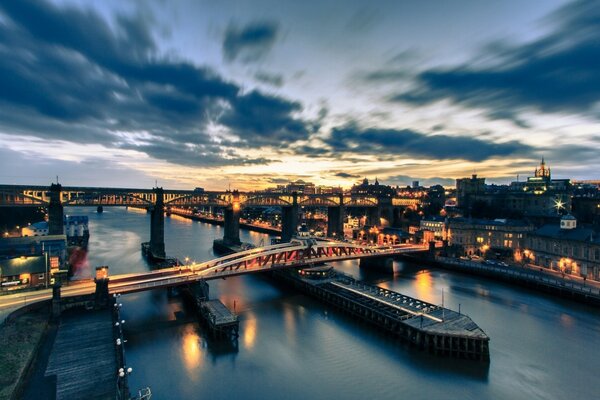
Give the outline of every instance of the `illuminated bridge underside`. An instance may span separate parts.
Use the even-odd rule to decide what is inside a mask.
[[[111,278],[109,287],[111,293],[130,293],[164,287],[176,286],[201,280],[208,280],[293,267],[300,267],[314,264],[363,258],[392,256],[400,254],[426,251],[427,247],[422,245],[370,246],[340,242],[319,242],[311,246],[293,242],[248,250],[205,262],[194,264],[180,268],[171,268],[145,273],[122,276],[115,276]]]

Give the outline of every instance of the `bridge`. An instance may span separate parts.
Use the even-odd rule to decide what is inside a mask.
[[[245,207],[282,207],[282,242],[288,242],[295,233],[298,225],[298,213],[300,207],[326,207],[328,218],[327,236],[337,238],[343,235],[344,209],[363,208],[367,211],[367,225],[379,226],[382,218],[388,221],[392,221],[400,208],[415,207],[414,200],[349,193],[339,194],[312,194],[226,191],[180,190],[166,190],[160,187],[149,189],[82,187],[64,187],[58,183],[48,186],[0,185],[0,206],[37,207],[44,207],[48,209],[49,234],[63,234],[63,206],[95,206],[99,208],[107,206],[130,206],[147,208],[151,213],[151,221],[149,251],[154,258],[165,258],[164,233],[164,214],[172,207],[204,207],[212,211],[218,208],[223,210],[224,220],[224,236],[223,240],[226,245],[240,245],[239,226],[241,210]]]
[[[389,246],[375,246],[335,241],[318,241],[313,244],[307,244],[303,241],[293,240],[292,242],[251,249],[204,262],[136,274],[118,275],[110,278],[109,285],[109,292],[122,294],[175,286],[201,281],[227,278],[235,276],[324,263],[345,260],[391,257],[402,254],[429,251],[429,245],[421,245],[405,244]]]
[[[215,259],[209,261],[139,273],[124,274],[108,276],[108,270],[100,270],[95,279],[75,281],[61,288],[61,298],[88,296],[105,290],[107,294],[124,294],[191,284],[196,282],[227,278],[242,275],[259,273],[290,268],[307,266],[330,262],[358,259],[364,260],[388,258],[403,254],[431,251],[433,244],[425,245],[404,244],[385,246],[372,246],[363,244],[329,240],[309,241],[293,240],[292,242],[250,249]],[[52,290],[42,290],[37,292],[27,292],[2,296],[0,300],[0,311],[25,305],[24,296],[28,304],[52,299]],[[439,243],[434,247],[440,247]]]

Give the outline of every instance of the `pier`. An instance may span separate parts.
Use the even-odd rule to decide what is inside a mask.
[[[210,332],[213,337],[225,338],[229,338],[233,339],[238,337],[239,333],[239,321],[237,315],[233,314],[220,300],[209,300],[200,303],[200,313],[205,321],[207,322]]]
[[[90,312],[69,312],[62,316],[45,375],[56,379],[56,399],[98,399],[115,398],[117,394],[117,362],[113,337],[113,327],[110,309]]]
[[[489,362],[489,337],[466,315],[389,290],[359,282],[350,277],[337,273],[325,274],[323,279],[315,279],[310,273],[310,269],[303,269],[298,272],[294,271],[277,271],[273,273],[276,278],[283,280],[304,292],[332,305],[338,309],[373,325],[424,351],[441,356]]]

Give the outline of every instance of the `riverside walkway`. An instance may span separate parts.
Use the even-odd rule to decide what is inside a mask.
[[[522,267],[515,267],[487,264],[468,260],[464,260],[446,257],[436,257],[435,261],[442,267],[495,278],[542,290],[543,291],[591,304],[600,305],[600,284],[596,282],[590,281],[576,280],[571,277],[567,279],[546,269],[534,268],[528,266]]]

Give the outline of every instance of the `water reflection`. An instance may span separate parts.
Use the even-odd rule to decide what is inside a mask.
[[[433,282],[432,277],[430,271],[424,270],[416,274],[415,286],[417,293],[417,298],[430,302],[434,301],[433,298]]]
[[[574,319],[570,315],[565,313],[561,313],[560,316],[559,320],[561,325],[566,328],[572,328],[574,324]]]
[[[245,349],[246,347],[249,351],[253,349],[255,344],[257,331],[257,320],[255,314],[250,313],[245,316],[244,322],[242,326],[243,330],[242,331],[242,336]]]
[[[188,376],[193,379],[199,376],[198,371],[202,361],[201,346],[201,339],[193,325],[189,324],[185,328],[183,332],[183,337],[181,351],[182,356]]]

